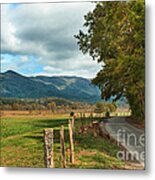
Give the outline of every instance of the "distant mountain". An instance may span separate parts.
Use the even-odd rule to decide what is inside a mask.
[[[49,77],[45,76],[27,77],[20,74],[11,70],[8,71],[3,73],[0,73],[0,97],[15,98],[35,98],[54,97],[58,97],[68,99],[73,101],[86,102],[96,102],[101,100],[100,95],[100,91],[97,86],[93,85],[91,82],[91,80],[79,77],[73,76],[72,77],[68,76],[55,76]]]

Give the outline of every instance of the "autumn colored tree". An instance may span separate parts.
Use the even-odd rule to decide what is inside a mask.
[[[88,52],[93,59],[102,64],[103,68],[98,72],[97,77],[93,79],[93,83],[99,86],[102,92],[102,98],[106,100],[113,96],[116,100],[122,97],[126,97],[132,111],[132,114],[137,120],[142,121],[144,120],[144,92],[145,62],[144,58],[145,56],[144,45],[145,47],[144,34],[145,27],[144,22],[144,1],[140,0],[135,1],[111,2],[97,2],[95,9],[91,12],[84,16],[85,20],[84,26],[87,28],[87,31],[80,30],[78,35],[75,36],[78,42],[80,49],[84,54]]]
[[[96,104],[95,111],[96,113],[111,112],[115,112],[117,108],[117,107],[115,103],[107,102],[97,102]]]
[[[96,105],[95,109],[95,113],[103,113],[104,111],[103,103],[99,102],[97,102]]]

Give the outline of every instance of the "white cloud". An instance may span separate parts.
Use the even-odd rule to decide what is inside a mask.
[[[75,75],[88,76],[94,76],[98,71],[100,66],[95,62],[93,62],[89,56],[84,56],[78,49],[76,42],[76,40],[73,35],[77,34],[79,29],[81,29],[84,22],[83,17],[86,13],[94,8],[94,4],[88,2],[86,3],[61,3],[27,4],[21,4],[15,8],[11,8],[7,5],[2,5],[2,40],[1,44],[3,54],[9,54],[13,56],[19,55],[22,63],[28,63],[29,56],[33,56],[38,59],[37,63],[41,64],[43,67],[44,73],[56,74],[57,73],[66,73],[70,74],[75,73]]]
[[[28,62],[29,60],[28,56],[21,56],[20,58],[21,62]]]

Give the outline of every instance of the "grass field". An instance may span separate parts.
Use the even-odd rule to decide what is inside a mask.
[[[75,164],[70,164],[68,160],[69,156],[68,147],[69,149],[68,120],[69,116],[65,115],[66,116],[58,115],[50,118],[50,115],[30,116],[12,116],[5,116],[1,118],[1,166],[24,167],[45,167],[44,162],[44,148],[43,133],[43,129],[48,128],[54,128],[54,158],[55,168],[61,168],[60,144],[59,135],[59,129],[61,125],[65,125],[65,146],[67,158],[67,168],[95,168],[99,169],[101,168],[116,169],[120,169],[124,168],[124,162],[121,161],[115,158],[116,157],[116,153],[120,148],[114,143],[109,140],[99,136],[95,138],[93,137],[92,133],[82,134],[76,133],[75,138]],[[80,125],[81,121],[77,119],[76,122],[76,128],[77,132]],[[85,119],[82,121],[86,124],[91,123],[92,119]]]

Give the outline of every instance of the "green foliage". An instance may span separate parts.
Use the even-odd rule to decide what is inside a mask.
[[[107,111],[105,115],[105,117],[109,117],[110,115],[109,111]]]
[[[103,113],[104,110],[103,103],[99,102],[96,103],[95,113]]]
[[[73,117],[74,116],[74,112],[70,112],[70,116]]]
[[[84,26],[87,27],[87,32],[83,32],[80,30],[78,35],[74,36],[77,38],[80,49],[84,53],[88,53],[95,60],[102,64],[103,67],[97,75],[93,80],[93,83],[99,86],[102,92],[102,98],[106,100],[113,96],[114,96],[116,100],[124,96],[128,101],[134,117],[138,120],[144,120],[144,89],[145,63],[144,56],[145,58],[144,44],[145,46],[144,37],[144,1],[140,0],[138,1],[120,2],[100,2],[96,3],[96,7],[93,11],[88,13],[85,17],[85,22]]]
[[[80,109],[89,108],[93,105],[87,103],[79,102],[73,102],[69,100],[61,98],[43,98],[37,99],[15,98],[0,98],[0,110],[30,110],[28,111],[37,110],[49,110],[53,112],[53,113],[58,109]]]
[[[111,112],[115,112],[117,107],[115,103],[105,102],[97,102],[96,104],[95,111],[96,113]]]

